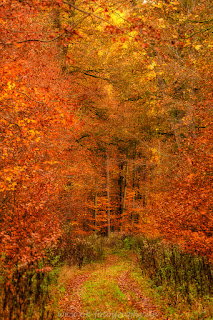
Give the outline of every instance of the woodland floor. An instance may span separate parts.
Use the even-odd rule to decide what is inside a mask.
[[[157,320],[169,319],[163,313],[154,301],[145,294],[142,287],[135,278],[134,274],[137,263],[137,257],[133,255],[124,258],[112,253],[102,262],[86,266],[81,269],[74,267],[66,267],[63,273],[67,275],[65,293],[60,303],[60,307],[61,311],[58,315],[58,319],[69,320],[73,319],[82,320],[88,320],[97,319],[101,320],[116,319],[139,319],[146,320],[159,319]]]

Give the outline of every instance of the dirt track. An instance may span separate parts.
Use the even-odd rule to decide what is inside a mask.
[[[61,301],[60,305],[62,312],[58,315],[60,319],[67,320],[84,320],[89,319],[83,309],[82,301],[80,293],[83,285],[98,268],[100,268],[105,271],[109,268],[113,266],[119,259],[119,257],[115,255],[110,255],[105,261],[105,262],[97,266],[97,269],[77,275],[72,278],[67,286],[65,295]],[[120,289],[122,293],[124,293],[126,297],[128,305],[135,311],[135,315],[134,319],[164,320],[168,319],[150,299],[144,295],[140,286],[135,280],[131,279],[130,275],[130,271],[126,271],[121,273],[118,277],[113,278],[116,282]],[[109,317],[101,317],[100,315],[95,319],[110,319]],[[130,319],[134,317],[129,316],[125,318]],[[121,319],[116,317],[110,318],[112,319]],[[142,315],[141,317],[138,315]],[[116,309],[115,312],[116,315]]]

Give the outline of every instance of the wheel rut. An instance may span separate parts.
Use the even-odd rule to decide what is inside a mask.
[[[163,312],[158,309],[160,308],[156,306],[151,300],[151,299],[146,297],[141,289],[139,284],[134,280],[130,278],[130,271],[126,271],[123,273],[116,279],[119,287],[122,292],[126,295],[128,302],[138,314],[141,314],[148,319],[153,320],[167,320],[168,318],[164,316]]]
[[[62,310],[60,318],[64,320],[82,320],[84,319],[82,315],[83,314],[81,297],[80,295],[80,291],[85,281],[87,281],[91,274],[92,273],[88,273],[84,274],[78,275],[71,279],[67,287],[66,288],[66,292],[60,304],[61,310]]]

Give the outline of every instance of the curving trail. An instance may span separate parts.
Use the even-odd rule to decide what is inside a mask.
[[[60,304],[61,309],[61,313],[59,314],[57,319],[66,320],[88,320],[97,319],[102,320],[115,319],[113,320],[122,319],[161,320],[166,320],[168,319],[152,300],[145,296],[139,283],[131,277],[131,269],[134,267],[135,261],[134,257],[131,257],[132,264],[125,264],[121,258],[116,255],[110,255],[104,262],[96,264],[94,270],[88,270],[88,266],[82,269],[79,274],[72,276],[66,288],[66,292],[63,297]],[[103,303],[96,306],[101,306],[101,310],[97,309],[97,315],[94,311],[94,305],[93,308],[93,315],[90,311],[88,302],[86,305],[82,295],[86,289],[86,284],[94,287],[97,292],[97,297],[94,301],[94,303],[100,299],[98,295],[98,290],[100,290],[100,281],[102,281],[106,291],[106,299],[101,302]],[[106,279],[110,277],[110,281],[114,283],[114,287],[118,289],[124,300],[124,305],[122,308],[117,300],[117,306],[114,302],[113,307],[109,307],[110,312],[106,312],[109,300],[107,300],[113,298],[107,292],[107,288]],[[117,289],[116,289],[115,296],[116,296]]]

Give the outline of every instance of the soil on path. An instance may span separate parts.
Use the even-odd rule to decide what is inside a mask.
[[[84,283],[89,277],[91,273],[84,273],[86,274],[82,274],[74,276],[71,280],[66,289],[66,292],[60,304],[61,309],[63,310],[60,315],[60,318],[64,320],[83,320],[82,311],[83,313],[81,299],[79,291]]]

